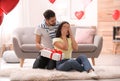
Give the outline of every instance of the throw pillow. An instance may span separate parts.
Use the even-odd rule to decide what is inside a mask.
[[[19,62],[19,58],[18,58],[13,50],[7,50],[9,51],[4,51],[3,56],[4,61],[6,61],[8,63],[18,63]]]
[[[96,31],[94,28],[77,28],[76,30],[75,39],[78,44],[91,44],[95,41],[93,41]]]

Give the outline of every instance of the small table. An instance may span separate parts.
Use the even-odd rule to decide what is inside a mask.
[[[117,49],[120,44],[120,40],[118,41],[114,41],[113,44],[113,53],[116,54],[117,53]]]
[[[0,58],[2,58],[4,51],[9,50],[13,50],[13,44],[3,44],[0,51]]]

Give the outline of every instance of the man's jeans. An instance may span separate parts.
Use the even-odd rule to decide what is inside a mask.
[[[51,70],[49,69],[54,69],[56,66],[56,61],[50,59],[39,55],[36,59],[34,63],[33,62],[33,66],[34,70],[36,68],[46,69],[44,68]]]
[[[87,72],[91,69],[93,69],[89,61],[85,55],[80,55],[78,58],[74,59],[66,59],[59,61],[57,61],[56,66],[57,71],[58,70],[65,71],[76,70],[82,72],[83,71],[87,71]]]

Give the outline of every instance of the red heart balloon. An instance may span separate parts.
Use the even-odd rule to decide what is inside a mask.
[[[52,4],[56,1],[54,0],[49,0],[51,4],[52,2]]]
[[[19,1],[20,0],[1,0],[1,4],[0,2],[1,5],[0,8],[2,9],[5,14],[7,14],[16,6]]]
[[[75,16],[78,17],[76,18],[80,20],[83,16],[84,15],[84,11],[76,11],[75,14]]]
[[[114,14],[113,12],[112,16],[114,20],[118,20],[120,15],[120,14],[119,10],[114,10]]]
[[[0,24],[1,26],[4,16],[2,9],[0,7]]]

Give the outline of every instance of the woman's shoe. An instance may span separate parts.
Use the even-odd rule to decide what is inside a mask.
[[[98,79],[100,77],[93,71],[91,71],[88,73],[91,78],[94,79]]]

